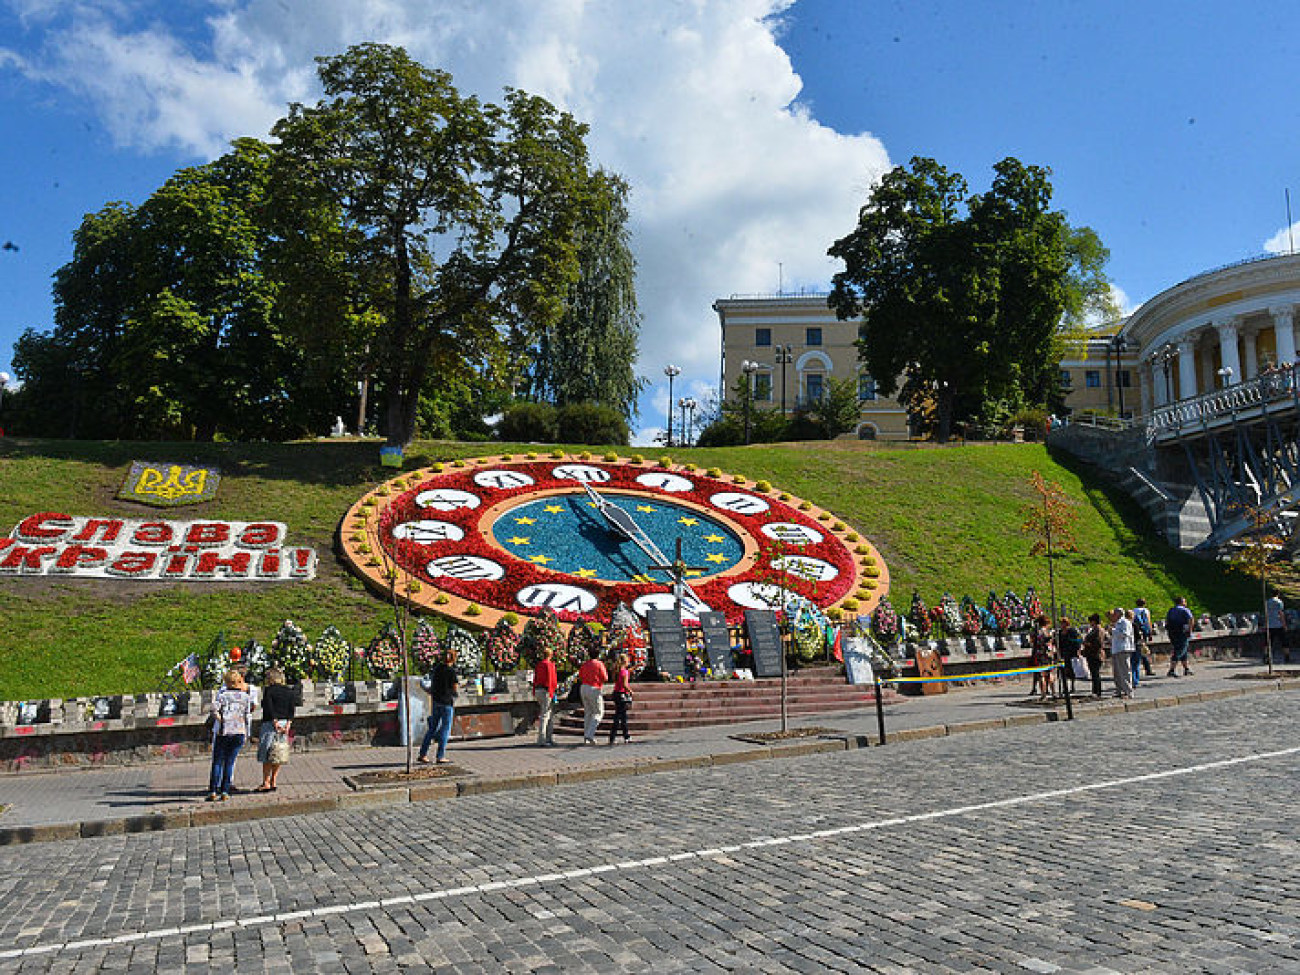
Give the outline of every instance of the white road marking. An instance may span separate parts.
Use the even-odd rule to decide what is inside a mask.
[[[980,803],[843,826],[810,833],[758,839],[737,845],[711,848],[550,873],[375,900],[361,901],[277,914],[193,924],[123,934],[116,936],[45,944],[17,949],[0,950],[0,960],[165,938],[184,934],[280,923],[293,919],[346,914],[409,903],[418,903],[611,872],[617,870],[637,870],[694,858],[710,859],[747,849],[762,849],[797,842],[808,842],[1022,805],[1217,770],[1300,754],[1300,746],[1122,778],[1085,784]]]

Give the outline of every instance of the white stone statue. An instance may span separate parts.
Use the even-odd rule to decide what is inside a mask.
[[[346,429],[342,420],[341,416],[337,416],[331,432],[331,437],[341,437],[346,435]]]

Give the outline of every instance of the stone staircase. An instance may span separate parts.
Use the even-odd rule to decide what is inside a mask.
[[[633,703],[629,716],[629,733],[634,736],[651,732],[780,718],[781,709],[781,680],[777,679],[711,681],[688,683],[636,683],[632,685]],[[794,670],[788,677],[787,715],[797,717],[875,706],[873,687],[847,684],[841,669],[835,666]],[[555,728],[557,734],[580,736],[583,729],[583,709],[579,707],[558,716]],[[605,700],[605,714],[597,736],[608,734],[615,707],[608,693]],[[898,700],[895,690],[883,689],[882,699],[886,704]]]

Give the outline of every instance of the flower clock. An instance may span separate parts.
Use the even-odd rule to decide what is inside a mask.
[[[688,621],[709,610],[723,612],[729,621],[738,622],[746,609],[770,609],[782,603],[782,591],[803,596],[825,611],[849,600],[854,612],[869,612],[888,588],[888,575],[877,551],[828,511],[744,477],[606,456],[603,461],[556,452],[548,455],[482,457],[405,474],[364,495],[348,512],[342,526],[344,559],[377,590],[387,593],[391,584],[410,602],[477,628],[491,627],[508,611],[528,617],[550,608],[562,622],[609,621],[621,603],[643,617],[649,609],[679,605]],[[682,576],[681,591],[674,593],[674,574]]]

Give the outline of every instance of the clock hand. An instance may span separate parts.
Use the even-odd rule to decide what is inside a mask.
[[[646,554],[660,565],[666,566],[671,564],[629,512],[622,508],[609,502],[584,480],[583,486],[599,512],[609,524],[639,547]],[[708,611],[708,606],[701,600],[688,583],[682,581],[681,586],[701,607]]]

